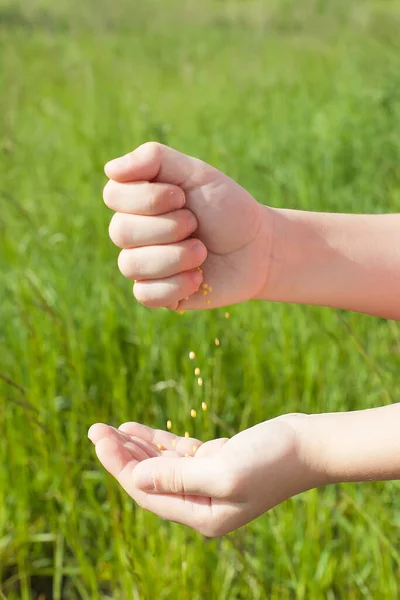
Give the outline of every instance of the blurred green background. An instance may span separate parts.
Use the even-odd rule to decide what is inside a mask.
[[[296,411],[317,412],[371,407],[399,400],[400,330],[396,323],[326,309],[254,303],[232,308],[229,321],[221,310],[183,316],[144,309],[133,301],[130,284],[116,271],[117,252],[106,235],[110,214],[101,201],[104,162],[148,140],[158,140],[200,157],[230,174],[265,204],[313,210],[386,212],[400,210],[400,5],[398,1],[346,0],[263,1],[78,0],[0,0],[0,427],[0,599],[216,599],[395,599],[400,597],[399,483],[334,486],[305,493],[224,539],[211,540],[139,510],[97,462],[86,434],[92,422],[138,420],[161,428],[171,418],[178,433],[188,430],[204,439],[232,433],[279,414]],[[188,351],[195,350],[204,378],[204,388],[197,387]],[[191,421],[189,412],[207,399],[211,410]]]

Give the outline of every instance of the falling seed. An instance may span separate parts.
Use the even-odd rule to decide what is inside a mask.
[[[171,430],[172,426],[172,424],[171,420],[168,420],[167,423],[167,429],[170,430]]]
[[[230,313],[229,312],[225,312],[225,318],[228,319],[230,318]]]
[[[176,440],[173,440],[172,443],[172,447],[175,448],[176,444]]]
[[[212,287],[210,286],[209,285],[208,289],[211,294],[212,291]]]
[[[194,445],[192,449],[193,454],[195,454],[198,449],[198,446]]]
[[[163,450],[163,446],[161,444],[157,444],[157,448],[160,450]]]
[[[195,376],[199,376],[200,374],[200,368],[198,367],[197,366],[194,370],[194,372]]]
[[[203,273],[203,271],[201,267],[198,267],[195,269],[201,273]]]
[[[191,409],[191,413],[190,413],[192,418],[196,418],[197,414],[197,413],[195,409]]]
[[[220,340],[217,338],[215,338],[215,345],[218,346],[220,345]]]
[[[185,314],[184,313],[184,310],[181,308],[176,311],[181,315]]]
[[[205,291],[206,289],[207,291],[208,285],[207,283],[203,283],[202,286],[202,287]]]
[[[205,296],[208,294],[208,291],[204,289],[202,292],[202,295]]]
[[[194,360],[196,356],[194,352],[192,351],[190,352],[189,353],[189,358],[190,360]]]
[[[201,407],[203,411],[207,411],[207,403],[203,401],[201,405]]]
[[[199,386],[202,386],[203,384],[203,379],[200,377],[199,376],[197,382]]]
[[[211,301],[210,300],[206,300],[206,304],[209,305],[210,305]]]
[[[185,435],[185,438],[189,438],[190,436],[189,432],[186,431],[184,435]]]

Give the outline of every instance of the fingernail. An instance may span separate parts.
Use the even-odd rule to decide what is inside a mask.
[[[192,275],[193,281],[197,288],[199,287],[203,280],[203,274],[200,272],[196,270],[195,269],[192,273]]]
[[[117,171],[124,170],[131,167],[132,165],[132,158],[130,154],[127,154],[123,156],[110,161],[105,165],[105,169],[106,173],[109,171]]]
[[[203,256],[204,254],[205,248],[203,244],[199,242],[194,245],[193,250],[194,253],[199,256]]]
[[[154,479],[152,474],[150,470],[146,468],[138,469],[138,466],[133,472],[134,485],[140,489],[144,491],[154,491],[155,488],[154,483]]]
[[[182,208],[184,206],[186,199],[183,190],[179,190],[181,189],[175,191],[171,192],[171,207],[174,211],[175,210]]]

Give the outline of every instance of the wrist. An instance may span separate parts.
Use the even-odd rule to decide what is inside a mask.
[[[335,295],[332,279],[335,279],[335,273],[340,272],[340,255],[328,241],[329,233],[330,215],[303,211],[269,208],[265,218],[272,220],[271,233],[272,237],[266,282],[258,298],[270,301],[310,304],[330,305]]]
[[[277,417],[290,425],[294,433],[296,453],[299,468],[302,473],[302,477],[304,484],[304,490],[323,486],[334,482],[332,475],[328,467],[323,442],[318,434],[318,428],[315,427],[315,420],[312,418],[320,415],[311,415],[300,413],[294,413]]]

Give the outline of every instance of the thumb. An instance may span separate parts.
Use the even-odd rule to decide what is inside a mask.
[[[121,157],[108,162],[105,166],[105,174],[111,179],[118,182],[149,181],[155,180],[180,186],[192,175],[197,163],[202,163],[199,160],[181,153],[167,146],[154,142],[149,142],[140,146],[133,151]]]
[[[136,466],[133,472],[134,483],[136,487],[148,493],[195,495],[218,497],[224,496],[224,481],[223,470],[215,459],[205,458],[170,458],[158,457],[142,461]]]

